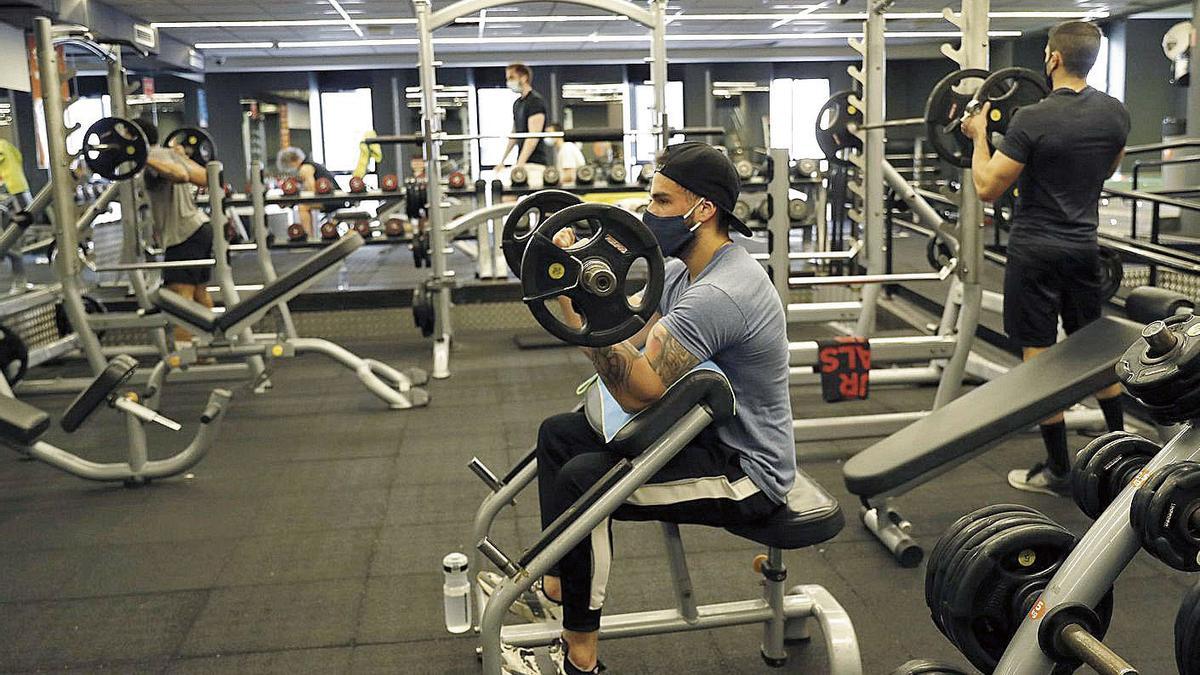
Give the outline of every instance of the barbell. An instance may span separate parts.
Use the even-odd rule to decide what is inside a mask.
[[[1049,93],[1042,77],[1033,70],[1013,66],[990,73],[977,69],[965,69],[952,72],[937,83],[927,97],[924,116],[864,124],[863,111],[853,102],[854,92],[840,91],[831,96],[819,112],[816,123],[816,138],[828,161],[843,164],[849,163],[845,153],[862,151],[862,141],[857,132],[876,129],[925,126],[929,142],[940,157],[951,164],[965,168],[970,167],[974,144],[963,132],[962,126],[966,117],[990,103],[987,125],[989,143],[994,147],[996,140],[1004,135],[1013,117],[1023,107],[1038,102]]]

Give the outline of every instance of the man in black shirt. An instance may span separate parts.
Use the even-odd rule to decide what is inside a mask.
[[[1043,101],[1018,110],[993,156],[988,147],[986,125],[988,105],[965,123],[965,132],[974,140],[973,181],[981,201],[994,201],[1016,182],[1018,193],[1009,241],[1004,286],[1004,323],[1009,339],[1021,347],[1027,361],[1056,343],[1059,316],[1068,335],[1100,317],[1104,300],[1099,291],[1098,203],[1103,182],[1119,167],[1130,126],[1130,115],[1121,102],[1087,85],[1086,78],[1101,48],[1101,31],[1091,23],[1070,20],[1051,29],[1045,53],[1045,73],[1053,91]],[[1008,482],[1017,489],[1057,495],[1068,493],[1070,463],[1064,416],[1060,413],[1040,423],[1049,461],[1009,473]],[[1110,431],[1124,428],[1119,385],[1113,385],[1095,393]]]
[[[520,97],[513,103],[513,133],[536,133],[544,131],[547,118],[548,108],[544,98],[532,88],[532,69],[523,64],[515,63],[506,67],[506,85]],[[540,173],[548,163],[548,158],[545,145],[540,138],[513,139],[509,138],[496,170],[505,168],[507,159],[514,148],[519,148],[515,166],[525,166],[530,169],[531,179],[536,172],[540,183]]]

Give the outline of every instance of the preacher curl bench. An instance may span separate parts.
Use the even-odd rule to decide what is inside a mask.
[[[654,405],[614,426],[603,402],[607,394],[599,380],[588,391],[584,409],[593,428],[608,438],[603,429],[618,429],[607,446],[627,459],[619,463],[544,533],[517,561],[508,557],[487,538],[497,513],[537,477],[536,459],[531,451],[503,480],[495,478],[475,459],[471,466],[495,491],[484,500],[476,515],[475,532],[478,548],[507,575],[483,608],[480,626],[484,675],[501,675],[500,642],[522,647],[541,647],[557,638],[561,628],[553,624],[501,626],[509,607],[556,563],[705,428],[735,415],[735,401],[729,381],[714,365],[703,364],[680,379]],[[677,523],[661,522],[677,604],[675,608],[602,617],[600,639],[662,634],[759,623],[765,630],[760,652],[767,663],[781,667],[787,660],[786,641],[808,639],[811,619],[818,623],[825,640],[830,674],[859,675],[862,669],[856,634],[846,612],[829,592],[817,585],[798,585],[785,592],[787,573],[782,551],[818,544],[835,536],[845,524],[837,500],[800,470],[786,504],[764,521],[728,531],[767,547],[767,554],[756,559],[755,567],[763,576],[763,598],[697,606]],[[477,590],[473,595],[477,609],[485,604]]]
[[[27,456],[79,477],[97,481],[123,481],[128,487],[183,473],[198,463],[213,445],[232,394],[223,388],[213,390],[200,417],[200,428],[189,445],[171,457],[159,460],[148,460],[145,423],[157,423],[176,431],[181,428],[179,424],[156,413],[157,393],[149,393],[141,404],[138,395],[124,387],[136,369],[137,363],[131,356],[121,355],[111,360],[105,369],[67,408],[60,421],[62,430],[73,433],[104,403],[124,413],[129,437],[128,458],[126,462],[101,463],[88,460],[45,441],[37,440],[49,429],[50,417],[45,411],[11,397],[0,395],[0,441]]]

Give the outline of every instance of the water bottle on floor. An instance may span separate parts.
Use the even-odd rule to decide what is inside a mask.
[[[468,557],[460,552],[454,552],[446,555],[443,560],[443,568],[445,576],[443,589],[444,595],[445,624],[447,630],[451,633],[459,634],[467,632],[471,627],[471,619],[468,598],[470,591],[468,575]]]

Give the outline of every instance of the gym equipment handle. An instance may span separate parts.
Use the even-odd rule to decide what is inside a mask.
[[[173,431],[181,431],[182,425],[159,414],[155,411],[124,397],[117,397],[113,403],[114,407],[130,414],[146,422],[156,423]]]
[[[1063,627],[1060,636],[1063,646],[1074,656],[1094,669],[1101,675],[1138,675],[1138,670],[1128,663],[1080,625],[1072,623]]]

